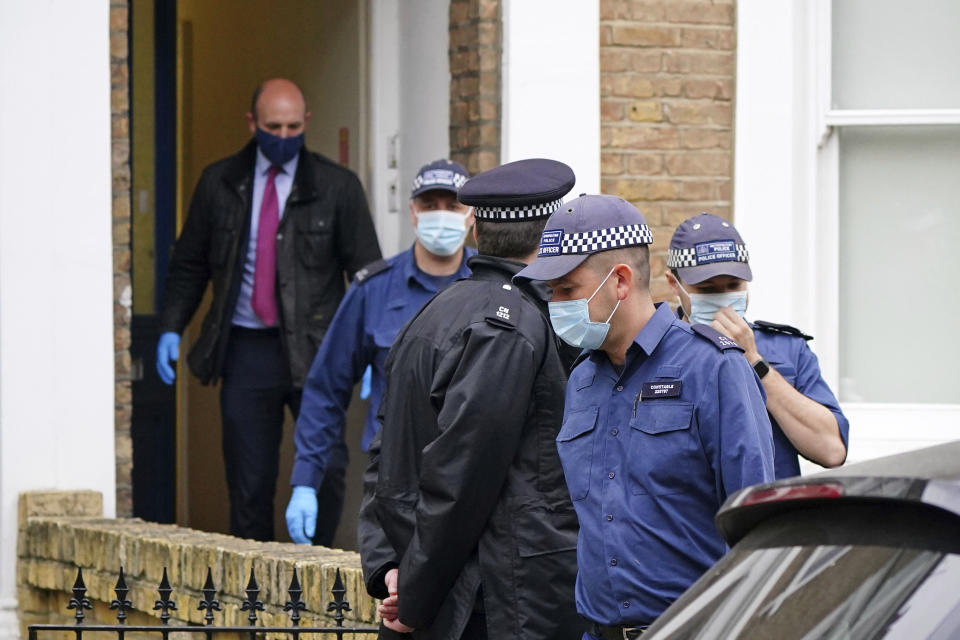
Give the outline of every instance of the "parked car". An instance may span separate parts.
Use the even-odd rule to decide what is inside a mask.
[[[732,549],[657,619],[644,636],[644,640],[796,639],[903,640],[960,638],[960,441],[823,472],[743,489],[729,498],[716,517],[716,524]]]

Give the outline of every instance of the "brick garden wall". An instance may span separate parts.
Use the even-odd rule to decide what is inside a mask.
[[[288,626],[290,617],[283,610],[293,569],[297,567],[307,609],[302,614],[301,626],[333,626],[333,620],[325,615],[337,569],[341,570],[351,611],[345,613],[345,626],[371,626],[377,621],[375,600],[366,594],[357,553],[285,543],[263,543],[135,519],[102,519],[102,498],[98,492],[29,492],[21,495],[19,505],[18,567],[17,574],[21,637],[26,638],[27,624],[73,624],[73,612],[66,609],[79,566],[82,570],[93,610],[87,613],[86,623],[116,623],[115,612],[110,610],[119,569],[122,565],[130,591],[128,598],[135,608],[127,624],[158,625],[160,613],[152,610],[165,566],[178,608],[170,624],[202,624],[204,612],[197,609],[209,565],[223,610],[214,614],[216,626],[247,624],[247,614],[240,609],[251,567],[255,570],[265,611],[258,613],[258,626]],[[71,638],[73,634],[43,636]]]
[[[659,301],[673,298],[663,276],[666,252],[673,229],[685,218],[706,211],[731,219],[733,160],[733,122],[735,86],[735,0],[600,0],[601,128],[602,189],[606,193],[620,195],[640,208],[655,233],[651,256],[653,298]]]
[[[461,162],[471,173],[487,170],[500,164],[501,80],[500,66],[502,51],[501,0],[451,0],[449,12],[450,120],[449,130],[451,159]]]

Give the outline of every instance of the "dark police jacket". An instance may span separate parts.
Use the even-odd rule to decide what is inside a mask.
[[[345,278],[381,256],[364,193],[357,177],[351,171],[303,148],[300,152],[296,173],[277,233],[277,267],[278,322],[294,385],[301,388],[315,353],[345,291]],[[187,357],[191,371],[205,384],[215,382],[220,375],[239,290],[249,236],[256,144],[253,140],[237,154],[210,165],[203,172],[193,196],[185,225],[177,242],[167,276],[160,319],[160,332],[173,331],[181,334],[200,303],[208,281],[212,282],[213,298],[200,335]]]
[[[376,598],[387,597],[382,577],[390,568],[399,567],[399,620],[416,628],[413,638],[450,639],[459,637],[481,586],[489,638],[550,639],[581,638],[582,624],[575,611],[576,543],[578,528],[554,442],[561,424],[566,376],[549,322],[533,299],[510,283],[523,264],[479,255],[468,262],[474,273],[437,294],[401,332],[387,357],[387,388],[380,408],[381,432],[372,445],[358,532],[367,590]]]

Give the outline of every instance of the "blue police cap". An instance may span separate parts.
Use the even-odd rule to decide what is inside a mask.
[[[439,159],[421,167],[413,181],[411,198],[431,190],[443,190],[455,193],[461,188],[470,177],[469,172],[459,163],[444,159]]]
[[[734,226],[718,216],[708,213],[701,213],[682,222],[673,233],[668,252],[667,268],[676,269],[682,282],[689,284],[697,284],[718,275],[728,275],[748,281],[752,281],[752,273],[748,263],[749,257],[745,244]]]
[[[526,159],[505,164],[478,174],[469,180],[457,194],[461,203],[475,207],[474,215],[477,219],[496,222],[524,221],[548,217],[563,204],[562,198],[571,190],[575,182],[574,171],[564,163],[547,159]]]
[[[550,217],[542,234],[537,257],[532,263],[518,273],[514,278],[547,281],[559,278],[574,270],[592,254],[604,251],[634,246],[651,244],[653,240],[652,233],[640,211],[628,202],[616,196],[584,194],[568,203]]]

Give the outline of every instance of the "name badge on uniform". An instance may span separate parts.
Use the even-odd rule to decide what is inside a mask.
[[[671,398],[680,397],[682,386],[682,380],[676,380],[672,381],[645,382],[642,384],[641,399],[643,401],[659,398]]]

